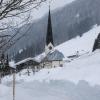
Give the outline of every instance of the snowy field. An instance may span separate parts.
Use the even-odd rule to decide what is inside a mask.
[[[39,81],[30,82],[19,84],[16,85],[16,100],[100,100],[99,97],[100,99],[100,86],[96,86],[92,87],[86,82],[84,81],[80,81],[77,85],[71,82],[67,81],[58,81],[54,80],[56,81],[44,82],[37,82]],[[12,88],[9,86],[10,87],[6,87],[2,85],[0,85],[0,100],[12,100]]]
[[[68,63],[69,62],[65,62],[64,66],[50,69],[43,69],[36,73],[35,74],[31,73],[29,77],[27,74],[27,70],[23,70],[21,73],[21,76],[19,76],[19,72],[16,76],[16,100],[60,100],[100,100],[100,56],[100,50],[98,50],[93,53],[91,52],[93,47],[94,41],[100,31],[100,26],[94,26],[90,31],[86,33],[81,37],[77,37],[69,41],[64,43],[57,47],[56,48],[62,52],[63,52],[65,56],[65,60],[67,60],[67,56],[71,55],[76,53],[76,51],[79,51],[80,57],[77,58]],[[0,100],[12,100],[12,76],[8,76],[2,79],[2,83],[0,86]]]

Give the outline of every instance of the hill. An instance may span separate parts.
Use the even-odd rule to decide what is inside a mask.
[[[93,26],[97,24],[98,26],[100,23],[100,16],[99,12],[100,6],[100,0],[76,0],[71,3],[67,5],[66,6],[61,8],[54,11],[52,11],[52,22],[54,38],[55,46],[56,46],[75,37],[80,36],[81,36],[86,32],[90,30]],[[44,17],[30,24],[26,25],[25,25],[22,27],[19,35],[20,35],[26,32],[27,31],[27,34],[26,36],[25,36],[14,45],[9,51],[10,51],[9,55],[11,56],[13,51],[13,55],[16,56],[16,60],[20,60],[26,58],[30,56],[36,56],[38,54],[42,53],[44,50],[45,41],[47,26],[47,13]],[[23,53],[22,53],[21,57],[19,57],[19,52],[22,48],[23,49]],[[28,28],[29,28],[28,32],[27,30]],[[21,58],[19,59],[17,59],[17,58]],[[12,49],[15,48],[14,50]],[[27,56],[22,56],[25,55]]]

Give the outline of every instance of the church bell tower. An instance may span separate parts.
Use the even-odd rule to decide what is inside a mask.
[[[54,49],[53,35],[52,30],[52,26],[51,17],[50,8],[49,6],[49,11],[48,20],[47,33],[46,39],[45,50],[46,55],[47,54],[53,51]]]

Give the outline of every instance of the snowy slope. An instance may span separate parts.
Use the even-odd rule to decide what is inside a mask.
[[[94,41],[100,31],[100,26],[94,26],[89,32],[85,33],[84,34],[82,37],[77,37],[58,46],[56,49],[60,50],[65,56],[66,57],[70,55],[72,55],[76,53],[78,50],[81,56],[68,63],[69,62],[65,62],[64,67],[60,67],[49,69],[43,69],[33,74],[31,70],[30,71],[31,73],[29,77],[27,74],[27,70],[23,70],[21,73],[21,77],[19,72],[16,76],[16,100],[40,100],[99,100],[100,96],[100,77],[99,79],[100,73],[100,50],[98,50],[93,53],[91,52],[93,47]],[[8,76],[3,79],[2,80],[2,85],[0,85],[0,100],[11,100],[12,98],[12,76]],[[5,90],[5,91],[3,90],[4,88]]]
[[[95,25],[91,30],[85,33],[84,34],[82,37],[79,37],[79,36],[71,40],[69,40],[69,41],[64,43],[57,47],[57,49],[64,53],[65,56],[69,56],[70,55],[75,54],[76,51],[85,52],[91,52],[94,44],[94,42],[97,36],[100,32],[100,26]]]
[[[75,59],[69,63],[65,62],[64,67],[62,68],[59,67],[54,69],[42,69],[42,70],[38,72],[33,76],[33,74],[29,77],[28,78],[27,73],[25,76],[26,70],[25,70],[21,73],[23,74],[22,77],[19,77],[19,75],[17,75],[17,79],[20,80],[20,79],[25,81],[42,80],[68,80],[72,81],[77,82],[80,80],[85,80],[90,82],[90,84],[100,84],[100,80],[98,76],[100,72],[99,63],[100,65],[100,51],[98,50],[93,53],[91,52],[93,47],[94,42],[96,38],[100,31],[100,26],[96,26],[96,24],[91,30],[85,33],[84,34],[82,37],[77,37],[62,44],[55,48],[62,52],[65,56],[66,57],[70,55],[72,55],[76,53],[76,51],[79,51],[79,53],[81,56],[76,59]],[[4,80],[5,82],[5,79]]]
[[[100,31],[100,26],[96,26],[96,24],[91,30],[85,33],[84,34],[82,37],[77,37],[62,44],[55,48],[57,49],[64,53],[65,57],[72,55],[76,53],[76,51],[79,51],[79,53],[81,56],[76,59],[75,59],[69,63],[65,62],[64,67],[60,68],[60,67],[53,69],[42,69],[42,70],[38,72],[33,76],[33,73],[29,78],[27,75],[25,70],[21,73],[24,74],[20,77],[18,74],[17,76],[17,80],[19,81],[21,80],[31,82],[29,81],[37,80],[41,80],[39,81],[46,80],[65,80],[74,81],[72,82],[76,83],[80,80],[84,80],[89,82],[91,85],[100,84],[100,80],[98,76],[99,76],[100,72],[100,67],[99,69],[100,63],[100,51],[98,50],[93,53],[91,52],[93,47],[94,41],[95,40],[97,36]],[[11,76],[10,78],[12,79]],[[5,78],[4,81],[6,80]],[[9,77],[8,78],[9,80]]]

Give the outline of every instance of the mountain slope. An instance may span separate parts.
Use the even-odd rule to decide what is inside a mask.
[[[77,37],[70,40],[56,47],[56,48],[62,52],[62,54],[63,52],[65,56],[69,56],[76,53],[78,50],[81,54],[81,52],[86,53],[87,52],[91,52],[93,48],[94,42],[100,32],[100,26],[94,25],[88,32],[84,33],[82,37],[77,36]]]
[[[54,38],[55,46],[64,42],[77,36],[82,36],[83,34],[84,33],[91,29],[95,24],[99,25],[100,23],[100,16],[99,12],[100,6],[100,0],[76,0],[62,8],[55,11],[52,11],[52,22]],[[34,56],[43,52],[44,50],[45,41],[47,26],[47,16],[46,14],[43,18],[37,21],[32,23],[24,26],[20,28],[22,29],[20,33],[21,34],[22,34],[26,31],[29,26],[31,26],[30,30],[27,32],[27,36],[24,37],[17,43],[13,46],[15,49],[14,51],[12,47],[11,53],[13,51],[15,56],[17,54],[18,56],[18,51],[21,49],[27,48],[28,49],[22,52],[25,53],[21,55],[24,55],[27,51],[27,55],[26,57],[30,56]],[[29,51],[34,51],[30,53]],[[22,59],[25,58],[24,56]],[[22,44],[24,45],[19,45]],[[18,58],[17,56],[16,59]]]

